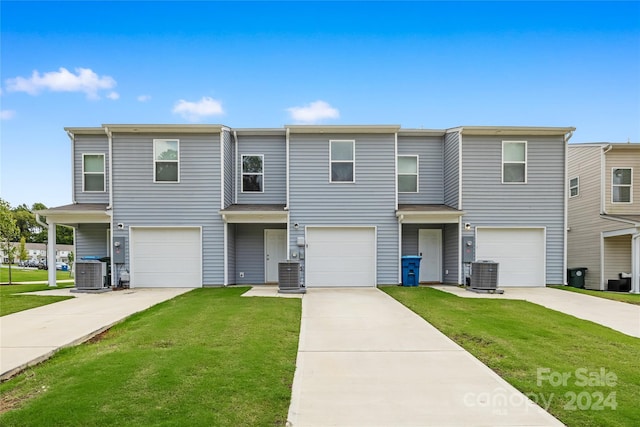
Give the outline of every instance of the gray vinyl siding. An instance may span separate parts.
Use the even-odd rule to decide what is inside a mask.
[[[238,135],[238,158],[236,162],[238,177],[238,204],[286,204],[286,141],[284,136],[250,136]],[[259,154],[263,155],[263,193],[253,192],[242,193],[242,155],[250,155],[253,154]]]
[[[304,237],[305,226],[377,226],[377,284],[398,283],[398,224],[395,215],[395,134],[373,134],[321,135],[291,134],[290,140],[290,247],[296,247],[297,237]],[[347,140],[355,140],[355,183],[330,183],[329,141],[334,139]],[[298,230],[293,227],[296,223],[300,224]]]
[[[234,203],[235,181],[235,164],[234,160],[235,152],[235,142],[228,131],[222,133],[223,137],[224,157],[224,204],[223,209]]]
[[[442,204],[444,196],[443,189],[444,184],[443,171],[443,143],[441,137],[414,137],[400,136],[398,139],[398,155],[417,155],[419,168],[418,173],[418,193],[398,193],[398,200],[400,204]]]
[[[472,227],[481,226],[519,227],[538,226],[546,226],[546,282],[552,284],[563,284],[565,180],[565,144],[562,136],[548,137],[535,137],[509,136],[495,137],[463,135],[462,175],[463,209],[466,213],[462,221],[471,223]],[[527,184],[502,184],[502,141],[527,141],[528,158],[527,165]],[[462,233],[472,236],[473,230]]]
[[[109,224],[77,224],[75,236],[75,259],[80,261],[82,257],[89,256],[95,256],[102,257],[107,256],[108,252],[107,230],[109,229]]]
[[[601,277],[601,234],[604,225],[612,226],[616,223],[600,219],[601,201],[600,183],[601,177],[601,160],[602,146],[582,146],[569,144],[568,149],[568,167],[567,180],[579,177],[579,195],[568,199],[568,226],[570,230],[567,234],[567,268],[584,267],[589,268],[585,280],[585,287],[589,289],[603,289]]]
[[[443,243],[444,247],[443,254],[444,267],[443,272],[443,282],[446,283],[461,284],[462,280],[459,277],[458,267],[459,263],[459,259],[461,252],[461,248],[459,248],[459,239],[458,235],[459,231],[459,224],[444,224]]]
[[[74,141],[74,201],[78,203],[109,203],[109,153],[108,140],[106,135],[76,135]],[[83,154],[103,154],[105,157],[105,192],[83,192]]]
[[[227,284],[237,284],[236,267],[236,224],[226,224],[227,230],[227,259],[228,263],[227,278],[228,276]]]
[[[444,185],[444,204],[454,208],[460,209],[459,202],[459,194],[460,190],[459,185],[459,132],[451,132],[445,134],[444,141],[444,151],[443,155],[444,161]]]
[[[115,134],[113,138],[113,222],[125,224],[124,230],[114,229],[114,236],[129,236],[129,226],[202,226],[203,285],[223,284],[223,224],[219,214],[221,191],[220,133],[215,134],[159,135]],[[154,138],[158,139],[175,138],[180,140],[180,183],[153,183],[153,142]],[[125,256],[129,259],[128,248]]]
[[[264,229],[282,229],[287,227],[283,224],[235,224],[235,271],[234,275],[229,277],[237,284],[259,284],[264,283],[265,279],[264,260]],[[240,278],[240,272],[244,272],[244,277]]]
[[[634,144],[635,149],[613,147],[610,151],[606,153],[605,164],[605,209],[608,214],[617,215],[637,215],[640,211],[640,144]],[[612,203],[612,170],[615,168],[632,168],[631,203]]]

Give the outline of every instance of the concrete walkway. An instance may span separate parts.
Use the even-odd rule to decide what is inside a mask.
[[[291,427],[312,426],[473,426],[562,426],[560,422],[532,402],[487,367],[424,320],[378,289],[309,289],[302,301],[302,320],[298,356],[288,420]]]
[[[0,379],[6,379],[28,366],[36,364],[48,358],[59,348],[78,344],[85,341],[131,315],[190,290],[185,288],[130,289],[99,294],[79,293],[71,293],[71,288],[34,292],[29,294],[74,296],[75,298],[0,317]]]
[[[504,294],[487,294],[471,292],[457,286],[435,286],[433,287],[465,298],[488,298],[525,300],[578,318],[594,322],[631,336],[640,338],[640,306],[559,289],[549,288],[504,288]]]

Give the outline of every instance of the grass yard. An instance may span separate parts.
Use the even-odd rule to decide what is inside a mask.
[[[28,268],[17,267],[13,266],[11,269],[12,283],[39,281],[48,281],[48,274],[47,270],[40,270]],[[9,268],[3,266],[0,270],[0,283],[8,283],[9,279]],[[56,280],[64,280],[73,279],[70,274],[70,272],[56,271]]]
[[[297,352],[301,311],[300,299],[274,298],[240,298],[247,288],[206,288],[195,290],[130,317],[90,343],[60,351],[51,359],[0,385],[0,408],[12,409],[0,415],[0,426],[48,426],[53,425],[78,426],[98,425],[103,426],[179,426],[190,425],[213,426],[283,426],[286,422]]]
[[[385,287],[381,289],[414,311],[471,353],[510,383],[544,407],[568,426],[640,426],[640,407],[637,400],[640,395],[640,370],[637,365],[640,352],[640,340],[598,325],[524,301],[462,298],[431,288]]]
[[[68,299],[73,297],[58,296],[21,295],[21,293],[38,291],[50,289],[46,284],[29,284],[27,285],[4,285],[0,286],[0,316],[2,316],[21,311],[49,304]],[[58,287],[70,287],[74,284],[58,284]]]
[[[640,294],[635,294],[615,292],[600,291],[576,288],[568,286],[563,286],[555,285],[551,287],[572,292],[580,293],[598,297],[633,304],[640,305]]]

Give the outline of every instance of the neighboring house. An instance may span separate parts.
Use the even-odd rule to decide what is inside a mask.
[[[133,287],[192,286],[269,283],[278,281],[278,262],[288,259],[300,261],[302,279],[306,286],[372,286],[401,282],[401,256],[422,254],[420,282],[464,284],[470,260],[490,259],[500,263],[499,286],[541,286],[566,283],[565,243],[566,235],[566,143],[575,128],[545,127],[461,127],[441,130],[405,129],[395,126],[329,126],[297,125],[274,129],[234,129],[217,125],[106,125],[94,128],[66,128],[72,141],[73,175],[73,204],[44,210],[48,222],[75,226],[76,259],[88,255],[111,256],[114,282],[128,269]]]
[[[28,256],[27,260],[38,261],[45,261],[47,257],[47,245],[44,243],[25,243],[25,248],[27,252]],[[69,253],[73,251],[73,245],[56,245],[56,249],[55,262],[68,262]],[[14,262],[16,264],[20,262],[19,255],[20,242],[15,242],[11,244],[18,249],[16,252]],[[3,263],[7,263],[9,261],[4,250],[0,249],[0,256]]]
[[[569,199],[568,267],[588,267],[585,284],[588,289],[606,290],[609,280],[618,280],[620,273],[632,273],[633,292],[640,293],[638,278],[640,271],[640,144],[603,144],[572,144],[568,145],[569,161],[568,165]]]

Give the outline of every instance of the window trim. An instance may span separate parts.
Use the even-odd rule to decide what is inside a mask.
[[[501,166],[501,178],[502,184],[506,184],[511,185],[511,184],[520,185],[528,183],[528,141],[507,140],[502,141]],[[525,150],[524,149],[525,154],[524,161],[513,161],[505,162],[504,156],[505,154],[505,145],[510,143],[517,143],[524,144]],[[505,164],[524,164],[524,181],[520,182],[506,182],[504,179],[504,174]]]
[[[160,184],[175,184],[180,183],[180,147],[180,140],[176,138],[169,138],[167,139],[153,139],[153,182]],[[175,141],[177,144],[177,160],[156,160],[156,142],[171,142]],[[173,162],[177,163],[177,181],[157,181],[157,163],[162,162],[166,163]]]
[[[397,178],[398,194],[416,194],[420,192],[419,183],[419,155],[415,154],[399,154],[396,159],[397,175],[396,180]],[[413,173],[400,173],[398,166],[398,159],[401,157],[412,157],[416,159],[416,170],[415,174]],[[416,191],[400,191],[399,186],[399,177],[402,176],[416,176]]]
[[[241,193],[246,194],[259,194],[264,193],[265,189],[265,171],[264,154],[240,154],[240,165],[241,177],[240,181]],[[244,191],[244,181],[243,179],[244,175],[262,175],[262,180],[261,191]],[[243,161],[244,157],[261,157],[262,171],[261,173],[250,172],[244,173],[244,163]]]
[[[569,181],[569,198],[574,198],[579,196],[580,192],[579,188],[580,188],[579,176],[575,176],[577,177],[570,178]],[[574,195],[571,194],[572,189],[576,188],[576,194]],[[576,179],[576,185],[572,187],[571,182]]]
[[[611,167],[611,204],[633,204],[633,167]],[[613,177],[614,179],[614,170],[618,169],[628,169],[630,172],[630,184],[614,184]],[[614,201],[614,190],[613,192],[614,187],[629,187],[629,201]]]
[[[334,140],[329,140],[329,183],[342,184],[352,184],[356,182],[356,167],[355,148],[356,140],[336,139]],[[352,180],[350,181],[333,181],[332,176],[332,167],[334,163],[351,163],[353,166],[352,171],[353,169]],[[332,160],[332,146],[333,142],[350,142],[352,145],[352,160]]]
[[[106,192],[106,157],[105,153],[82,153],[82,193],[102,193]],[[85,171],[85,156],[102,156],[103,164],[103,170],[101,173],[93,172],[89,172]],[[103,190],[86,190],[86,186],[85,177],[86,174],[95,174],[93,175],[102,174],[103,176]]]

